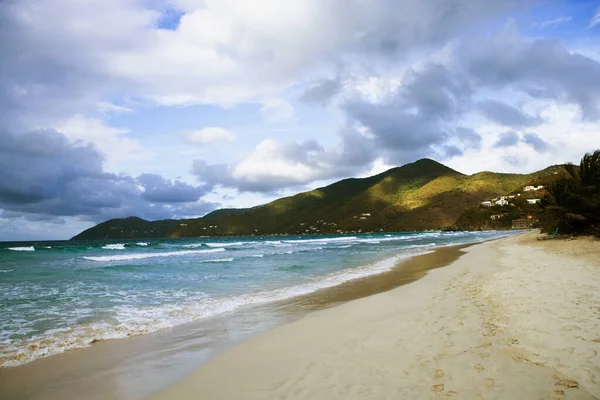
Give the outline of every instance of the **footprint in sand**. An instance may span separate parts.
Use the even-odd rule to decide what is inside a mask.
[[[435,371],[434,376],[434,377],[440,379],[438,378],[443,378],[445,375],[444,371],[440,369],[439,369]]]
[[[431,390],[435,392],[442,392],[444,389],[444,384],[436,384],[431,387]]]
[[[484,366],[480,364],[476,364],[474,367],[474,368],[476,371],[481,372],[485,370]]]
[[[494,379],[490,378],[488,378],[485,380],[485,384],[487,388],[493,388],[495,386],[495,382]]]
[[[589,351],[585,353],[578,354],[578,357],[584,359],[589,359],[596,356],[597,355],[597,351],[592,349],[592,350]]]
[[[567,388],[578,388],[579,386],[578,382],[573,380],[567,379],[559,379],[555,381],[555,386],[561,386]]]

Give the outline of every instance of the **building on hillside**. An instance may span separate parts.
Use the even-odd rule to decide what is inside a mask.
[[[493,220],[498,220],[507,215],[506,213],[502,213],[498,214],[494,214],[490,216],[490,219]]]
[[[533,186],[529,185],[531,186],[526,186],[522,189],[525,191],[536,191],[544,188],[544,186],[542,185],[537,186]]]
[[[509,204],[507,200],[503,198],[500,199],[495,202],[495,205],[500,206],[505,206]]]
[[[482,203],[481,201],[481,206],[484,207],[490,207],[492,206],[492,202],[490,201],[483,201]]]
[[[365,217],[369,217],[372,215],[369,213],[362,213],[361,216]]]
[[[512,228],[515,229],[523,229],[530,228],[534,225],[534,221],[533,219],[529,219],[521,218],[523,219],[518,219],[512,220]]]
[[[527,199],[527,203],[530,204],[536,204],[541,202],[541,199],[537,199],[538,198],[534,199]]]

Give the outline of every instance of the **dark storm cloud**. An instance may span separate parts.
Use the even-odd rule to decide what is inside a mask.
[[[383,102],[372,102],[362,99],[351,100],[343,106],[348,116],[353,120],[368,128],[380,150],[389,154],[392,161],[396,163],[402,163],[422,157],[435,155],[444,159],[461,154],[466,149],[479,145],[481,139],[477,133],[467,128],[452,128],[469,106],[472,90],[468,82],[461,74],[453,73],[444,66],[437,64],[429,64],[422,70],[409,72],[406,84]]]
[[[137,177],[137,181],[144,187],[143,198],[151,202],[168,203],[194,202],[207,192],[201,187],[196,187],[180,181],[173,181],[156,174],[143,174]]]
[[[588,120],[597,120],[600,116],[600,62],[578,53],[568,51],[562,42],[548,39],[526,40],[520,36],[514,27],[509,26],[499,34],[484,41],[474,41],[462,48],[459,57],[477,86],[505,89],[509,87],[524,92],[536,98],[555,99],[562,102],[576,104],[580,107],[583,117]]]
[[[4,131],[0,132],[0,209],[4,210],[2,218],[22,217],[31,220],[46,220],[63,216],[82,216],[93,220],[134,215],[146,218],[168,218],[184,215],[186,205],[175,204],[183,202],[195,202],[204,193],[203,189],[177,182],[170,181],[160,176],[145,174],[137,180],[127,175],[119,175],[103,172],[103,156],[92,145],[70,142],[61,133],[51,130],[39,130],[16,135]],[[215,204],[202,203],[208,212]]]
[[[538,125],[544,122],[540,117],[532,116],[526,114],[522,111],[503,102],[492,100],[487,100],[478,104],[477,108],[488,119],[501,125],[514,128],[518,128]]]
[[[541,153],[547,152],[552,147],[549,143],[545,141],[541,138],[535,133],[525,133],[523,136],[523,142],[532,147],[538,152]]]
[[[300,96],[300,100],[305,102],[312,103],[326,104],[336,95],[341,91],[341,82],[339,76],[334,79],[322,79],[306,89],[302,95]]]
[[[498,139],[492,147],[499,148],[503,148],[507,147],[516,146],[519,144],[520,138],[516,132],[512,131],[508,131],[506,132],[500,133]]]

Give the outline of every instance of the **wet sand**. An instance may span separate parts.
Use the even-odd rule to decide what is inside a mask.
[[[600,241],[590,239],[537,241],[534,232],[523,235],[472,246],[463,250],[465,254],[445,268],[436,269],[412,284],[308,314],[301,319],[256,336],[236,346],[203,365],[183,380],[152,398],[156,400],[167,399],[434,399],[442,398],[489,399],[600,399]]]
[[[258,333],[301,318],[313,311],[330,308],[349,301],[388,291],[405,284],[416,281],[426,275],[428,270],[448,265],[459,257],[469,245],[460,245],[439,248],[430,253],[403,260],[392,270],[381,274],[346,282],[340,285],[283,301],[245,309],[230,315],[213,318],[148,335],[116,340],[99,342],[90,347],[71,351],[13,368],[0,368],[0,398],[4,400],[13,399],[141,399],[175,384],[203,363],[238,343]]]

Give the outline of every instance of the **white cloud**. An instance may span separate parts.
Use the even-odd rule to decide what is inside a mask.
[[[554,18],[549,20],[545,20],[534,24],[534,27],[541,29],[543,29],[552,26],[561,24],[572,21],[572,16],[562,16],[560,17]]]
[[[230,142],[235,140],[235,137],[232,133],[225,129],[220,127],[206,127],[200,130],[190,131],[186,132],[186,136],[189,141],[193,143],[204,145],[211,144],[222,141],[228,141]]]
[[[595,15],[594,15],[589,24],[589,28],[592,28],[600,24],[600,9],[599,7],[596,11]]]
[[[126,136],[130,131],[125,128],[118,128],[109,126],[103,121],[99,119],[86,117],[80,114],[75,114],[55,127],[59,131],[65,134],[70,140],[74,141],[79,140],[92,143],[105,155],[107,171],[118,171],[126,162],[146,161],[153,157],[153,153],[136,140],[130,138]]]
[[[252,182],[258,182],[262,180],[279,180],[292,183],[306,183],[318,178],[320,172],[318,166],[314,166],[299,160],[293,160],[287,150],[286,146],[281,144],[274,140],[270,139],[262,141],[258,144],[251,155],[239,163],[233,168],[232,177],[237,180],[242,180]],[[316,155],[320,149],[315,148],[311,151],[312,155]]]
[[[292,120],[294,116],[294,109],[292,105],[287,102],[282,100],[277,99],[275,100],[268,100],[264,102],[260,110],[261,115],[266,122],[284,122]]]
[[[98,103],[98,108],[101,113],[105,115],[112,114],[128,114],[133,113],[134,110],[131,108],[115,104],[111,102],[107,101],[102,101]]]

